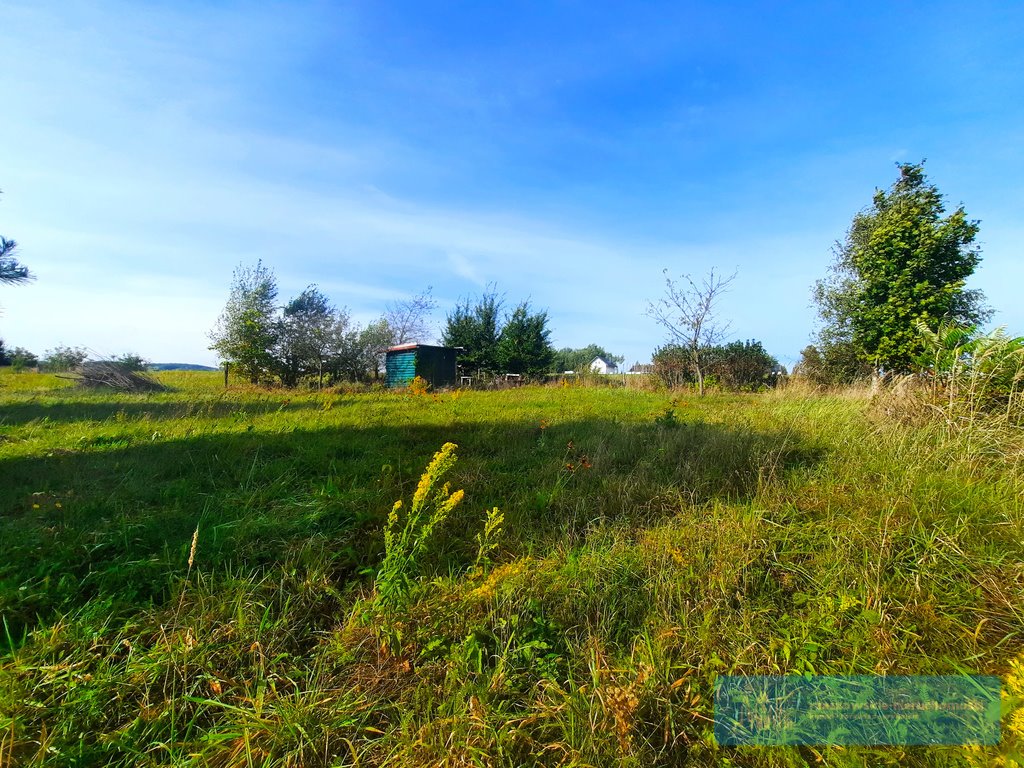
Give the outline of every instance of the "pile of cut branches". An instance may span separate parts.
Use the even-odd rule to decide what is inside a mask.
[[[142,372],[130,368],[119,362],[113,361],[88,361],[76,370],[73,376],[80,386],[91,388],[107,388],[127,392],[152,392],[167,391],[167,387],[152,377]]]

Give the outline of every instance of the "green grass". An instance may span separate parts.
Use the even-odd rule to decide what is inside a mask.
[[[711,735],[712,687],[719,674],[1005,672],[1024,647],[1024,482],[1014,433],[984,435],[895,422],[863,396],[799,394],[683,396],[609,388],[531,388],[412,397],[402,393],[297,393],[224,386],[220,373],[168,372],[158,376],[174,390],[149,396],[83,392],[52,376],[0,373],[0,605],[5,653],[0,670],[0,765],[291,765],[922,765],[991,764],[997,754],[956,749],[718,748]],[[427,462],[448,441],[458,444],[458,461],[445,478],[466,495],[417,551],[415,575],[402,601],[382,607],[373,592],[388,515],[397,499],[409,505]],[[485,514],[495,506],[505,515],[497,546],[476,569]]]

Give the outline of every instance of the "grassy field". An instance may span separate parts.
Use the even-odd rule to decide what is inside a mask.
[[[224,387],[219,373],[163,373],[170,393],[133,396],[81,391],[54,376],[0,373],[0,610],[3,620],[0,672],[0,766],[123,766],[544,765],[589,766],[989,765],[1009,761],[1023,727],[1008,722],[1000,748],[725,748],[712,737],[713,683],[720,674],[1008,674],[1024,646],[1024,467],[1015,433],[950,429],[938,422],[903,423],[864,393],[680,396],[626,389],[558,387],[493,392],[320,394]],[[431,500],[423,470],[448,441],[457,445],[448,491]],[[439,505],[457,488],[466,494],[446,513]],[[438,520],[428,538],[416,536],[433,514]]]

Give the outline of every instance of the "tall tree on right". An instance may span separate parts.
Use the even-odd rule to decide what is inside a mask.
[[[900,176],[889,190],[877,190],[871,207],[855,216],[844,241],[837,244],[829,277],[816,282],[812,293],[822,321],[816,345],[826,365],[841,379],[853,379],[867,371],[910,372],[922,350],[922,340],[915,324],[919,320],[933,328],[945,320],[969,327],[984,321],[990,315],[981,292],[964,287],[980,260],[979,248],[973,242],[979,230],[978,222],[969,220],[962,205],[947,216],[941,192],[926,180],[922,164],[898,164]]]

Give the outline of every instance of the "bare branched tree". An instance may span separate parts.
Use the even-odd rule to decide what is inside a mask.
[[[735,271],[727,277],[716,274],[714,268],[697,283],[688,275],[683,275],[676,281],[664,269],[666,289],[665,296],[656,302],[649,302],[647,314],[665,328],[670,341],[685,351],[698,386],[699,395],[703,396],[706,361],[704,353],[706,349],[720,342],[728,331],[730,324],[719,320],[715,314],[715,303],[738,275]]]
[[[392,333],[392,343],[396,345],[415,342],[423,342],[428,339],[430,332],[430,316],[437,307],[437,303],[431,295],[432,287],[428,286],[425,290],[410,299],[401,300],[389,303],[385,309],[384,317]]]

